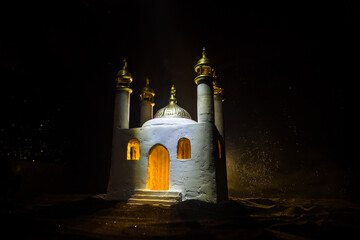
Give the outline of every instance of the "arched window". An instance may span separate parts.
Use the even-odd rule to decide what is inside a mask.
[[[185,138],[181,138],[178,142],[177,149],[177,159],[190,159],[191,157],[191,144],[189,139]]]
[[[139,160],[140,155],[139,142],[137,139],[132,139],[128,142],[127,149],[127,160]]]
[[[218,148],[219,158],[220,160],[222,156],[221,155],[221,143],[219,139],[218,141]]]

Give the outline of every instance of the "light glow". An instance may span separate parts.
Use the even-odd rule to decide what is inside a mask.
[[[152,147],[149,153],[148,169],[147,182],[147,189],[152,190],[168,190],[169,188],[169,170],[170,160],[168,151],[163,145],[157,144],[156,145]]]
[[[189,139],[185,138],[181,138],[178,142],[177,149],[177,158],[180,159],[190,159],[191,157],[191,144]]]
[[[132,139],[128,142],[127,149],[127,160],[139,160],[140,156],[140,154],[139,141],[136,139]]]
[[[219,139],[218,142],[218,150],[219,154],[219,158],[220,160],[222,156],[220,155],[222,155],[221,150],[221,143]]]

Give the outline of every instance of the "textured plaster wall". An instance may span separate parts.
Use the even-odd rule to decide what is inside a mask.
[[[217,191],[216,169],[220,163],[217,159],[218,154],[217,149],[217,139],[216,131],[213,124],[209,123],[197,123],[188,119],[177,119],[178,123],[170,125],[164,121],[162,124],[159,119],[154,119],[147,122],[142,128],[128,129],[118,129],[114,135],[113,146],[115,150],[113,152],[107,198],[110,199],[128,199],[132,194],[134,189],[146,189],[148,158],[149,150],[156,144],[161,144],[168,150],[170,158],[169,191],[177,191],[182,192],[183,200],[196,199],[208,202],[216,202],[218,198]],[[188,138],[191,142],[191,159],[177,159],[177,146],[178,140],[183,137]],[[140,142],[140,160],[126,160],[126,152],[127,142],[132,138],[137,138]],[[150,121],[153,125],[147,125]]]
[[[135,187],[135,179],[134,170],[136,167],[137,161],[131,161],[127,160],[127,144],[129,140],[135,137],[135,133],[138,132],[138,129],[120,129],[116,128],[113,135],[112,150],[111,166],[108,187],[107,194],[106,198],[110,200],[126,200],[131,196],[132,192]]]

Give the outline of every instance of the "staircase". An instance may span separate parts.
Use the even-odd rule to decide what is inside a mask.
[[[180,192],[162,191],[139,190],[135,190],[135,192],[128,201],[128,204],[133,205],[142,205],[146,204],[151,205],[158,205],[169,206],[179,202],[183,199]]]

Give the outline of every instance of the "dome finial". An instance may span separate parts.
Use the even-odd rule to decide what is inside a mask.
[[[146,86],[149,86],[149,79],[147,75],[146,78]]]
[[[169,102],[171,103],[172,102],[177,103],[177,101],[175,97],[176,91],[175,87],[173,86],[175,85],[172,85],[170,93],[170,97]]]

